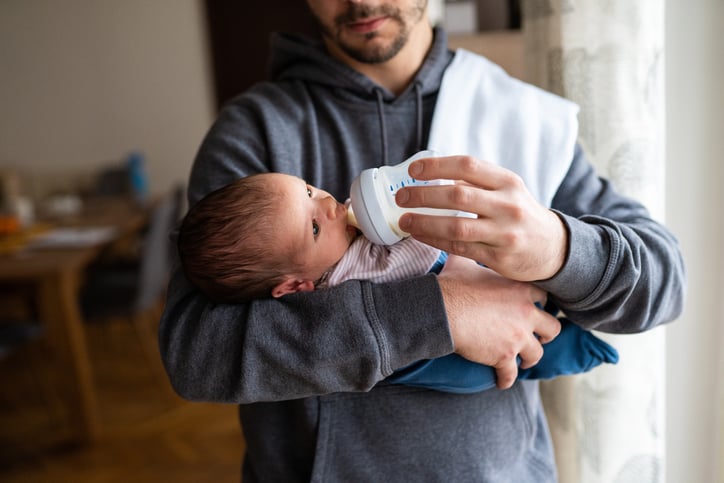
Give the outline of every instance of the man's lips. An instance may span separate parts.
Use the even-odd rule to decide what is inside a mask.
[[[384,17],[377,17],[369,19],[365,19],[354,22],[348,24],[348,27],[352,30],[357,33],[368,33],[378,29],[386,20],[388,18],[383,16]]]

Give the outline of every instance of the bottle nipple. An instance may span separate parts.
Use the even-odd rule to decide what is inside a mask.
[[[351,204],[348,204],[347,209],[347,223],[359,229],[361,229],[353,210]]]

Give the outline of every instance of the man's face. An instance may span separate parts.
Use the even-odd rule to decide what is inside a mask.
[[[310,10],[317,21],[326,40],[357,62],[372,64],[383,63],[394,57],[407,43],[411,31],[425,16],[428,0],[361,0],[357,1],[341,0],[307,0]]]

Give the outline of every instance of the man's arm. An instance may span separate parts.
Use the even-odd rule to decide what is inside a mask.
[[[173,386],[184,398],[222,402],[247,402],[284,400],[341,391],[366,391],[395,369],[420,359],[440,356],[452,352],[453,348],[438,282],[432,275],[411,280],[377,285],[366,282],[352,281],[331,289],[235,305],[217,305],[208,300],[187,281],[178,262],[174,266],[159,335],[161,353]],[[204,140],[193,168],[189,186],[189,204],[193,204],[205,194],[253,172],[269,171],[275,158],[261,142],[265,137],[259,126],[258,113],[245,111],[244,103],[238,103],[233,109],[226,109]],[[400,305],[400,300],[412,301]]]
[[[530,283],[512,281],[488,269],[484,269],[471,259],[451,255],[440,275],[440,283],[456,352],[466,359],[496,368],[496,385],[502,389],[509,388],[515,382],[519,365],[524,369],[534,366],[543,355],[542,344],[551,341],[560,333],[561,325],[557,319],[545,311],[537,308],[536,304],[545,305],[546,292]]]
[[[553,200],[553,209],[557,210],[567,227],[570,242],[566,262],[554,277],[536,284],[549,292],[569,317],[584,328],[619,333],[639,332],[675,319],[683,309],[686,285],[686,276],[683,258],[676,237],[661,224],[653,220],[643,205],[617,193],[611,183],[598,177],[578,147],[572,166]]]
[[[367,282],[351,281],[334,288],[235,305],[214,305],[190,285],[177,266],[169,287],[169,294],[160,329],[161,352],[172,383],[177,392],[187,399],[242,403],[291,399],[342,391],[366,391],[397,368],[420,359],[440,356],[452,352],[452,346],[435,276],[429,276],[404,282],[376,285]],[[429,294],[415,303],[401,307],[399,300],[417,300],[420,294]],[[407,316],[415,320],[411,323],[406,322]]]
[[[533,282],[546,291],[571,318],[584,327],[615,332],[638,332],[676,318],[682,309],[685,287],[685,271],[677,240],[665,227],[653,220],[642,205],[615,192],[611,184],[599,178],[586,160],[581,148],[577,147],[571,166],[553,201],[552,207],[557,213],[543,207],[534,200],[517,177],[503,168],[467,157],[434,158],[418,161],[411,166],[411,174],[420,179],[460,179],[468,183],[420,189],[406,188],[398,192],[398,204],[408,207],[424,206],[461,210],[479,214],[478,219],[450,218],[411,214],[401,216],[400,225],[417,238],[445,250],[475,259],[510,279]]]

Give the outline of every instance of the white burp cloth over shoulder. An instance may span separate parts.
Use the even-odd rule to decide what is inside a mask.
[[[428,147],[440,156],[467,155],[505,167],[521,176],[529,190],[541,204],[548,207],[570,166],[578,133],[578,106],[572,102],[509,76],[502,68],[483,57],[460,48],[443,76],[430,132]]]

